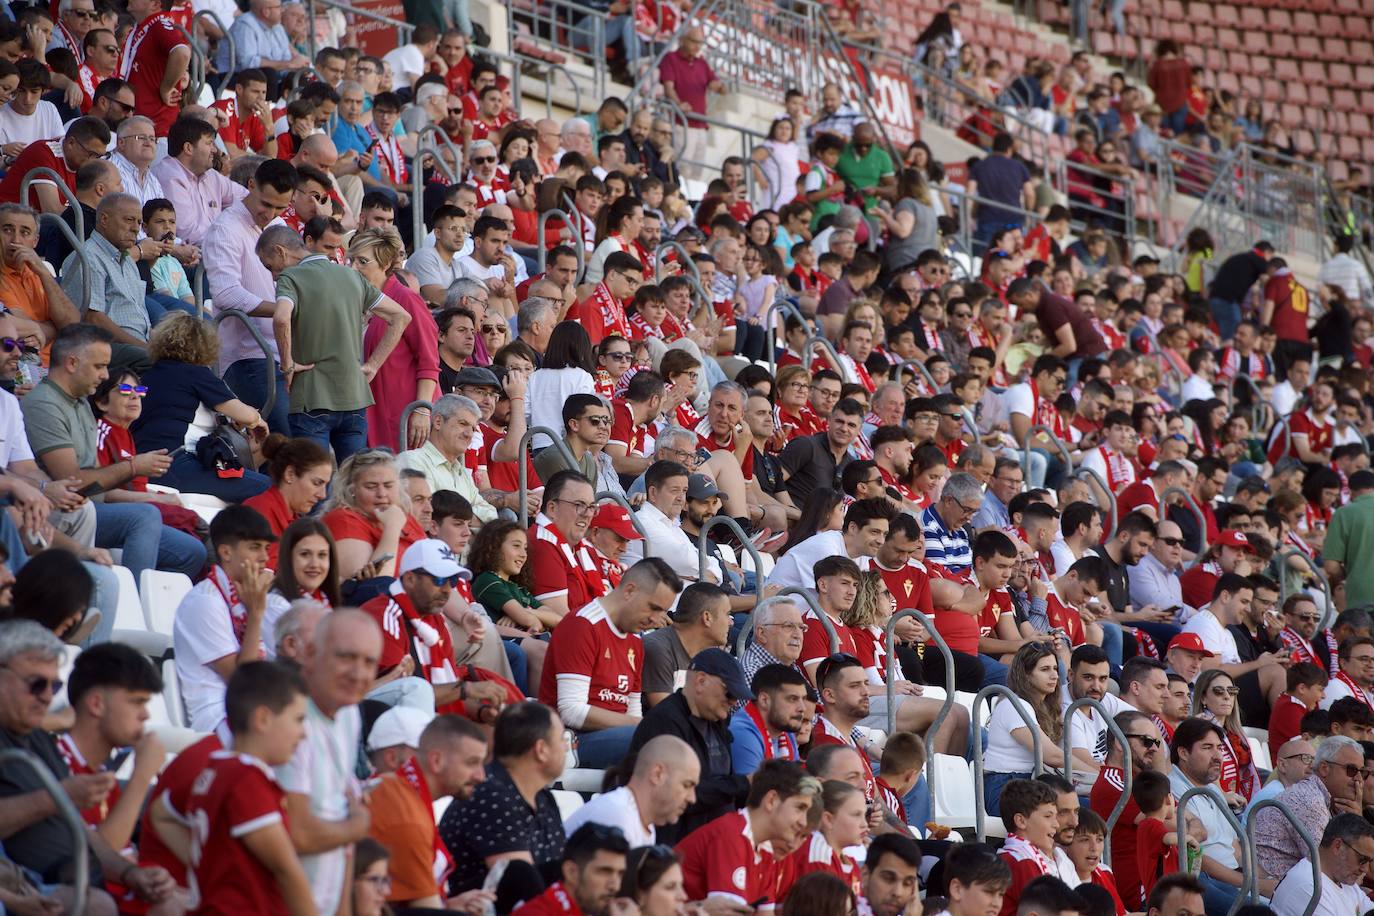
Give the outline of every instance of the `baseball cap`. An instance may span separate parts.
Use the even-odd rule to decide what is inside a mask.
[[[1247,537],[1244,533],[1234,529],[1225,529],[1219,536],[1216,544],[1222,546],[1227,546],[1254,553],[1255,549],[1254,545],[1250,543]]]
[[[641,540],[642,536],[635,528],[628,512],[619,504],[612,502],[607,502],[599,508],[591,523],[590,527],[594,529],[599,528],[608,529],[627,540]]]
[[[721,495],[720,491],[711,479],[702,474],[690,474],[689,479],[687,498],[691,500],[702,500]]]
[[[440,578],[456,576],[465,579],[471,578],[470,572],[463,567],[447,544],[437,539],[424,539],[415,542],[403,553],[398,570],[398,575],[418,570]]]
[[[1168,645],[1168,650],[1179,649],[1199,653],[1208,657],[1215,657],[1217,653],[1212,652],[1206,648],[1198,634],[1190,632],[1182,632],[1175,636]]]
[[[468,366],[460,370],[457,374],[454,381],[454,387],[488,387],[501,390],[501,383],[489,368],[477,366]]]
[[[753,694],[738,661],[725,650],[713,647],[702,650],[693,657],[689,665],[689,671],[700,671],[721,678],[731,698],[737,700],[748,700],[753,698]]]
[[[415,708],[398,706],[388,710],[378,717],[368,734],[366,746],[367,751],[374,752],[385,748],[404,745],[413,748],[417,748],[421,734],[433,717]]]

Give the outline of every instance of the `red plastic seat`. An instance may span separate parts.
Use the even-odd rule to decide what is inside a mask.
[[[1374,114],[1374,91],[1366,91],[1360,94],[1357,110],[1367,114]]]
[[[1314,59],[1321,57],[1322,53],[1321,39],[1314,35],[1299,35],[1296,40],[1297,44],[1297,53],[1300,58]]]
[[[1256,58],[1249,51],[1236,51],[1227,55],[1225,66],[1208,67],[1215,72],[1227,69],[1241,75],[1260,75],[1266,72],[1264,68],[1259,66]]]
[[[1286,101],[1297,106],[1305,106],[1309,104],[1307,85],[1300,80],[1289,82],[1286,86]]]
[[[1243,33],[1243,45],[1246,52],[1257,56],[1261,56],[1273,53],[1269,36],[1266,32],[1257,30],[1248,30]]]
[[[1286,127],[1291,129],[1299,127],[1304,123],[1303,110],[1299,105],[1293,104],[1282,104],[1280,108],[1279,120]]]
[[[1322,63],[1318,60],[1303,60],[1300,64],[1300,68],[1301,78],[1309,81],[1326,83],[1326,70]]]
[[[1329,60],[1347,62],[1351,60],[1350,55],[1350,49],[1347,42],[1342,38],[1333,38],[1327,37],[1324,42],[1324,53]]]
[[[1164,0],[1162,7],[1161,14],[1162,18],[1170,21],[1179,22],[1186,21],[1187,18],[1182,0]]]
[[[1233,28],[1223,27],[1219,27],[1217,33],[1217,43],[1219,47],[1225,50],[1239,50],[1241,47],[1241,40],[1238,32]],[[1221,25],[1219,19],[1217,24]]]
[[[1240,25],[1240,18],[1236,7],[1226,4],[1217,4],[1211,6],[1211,18],[1217,25],[1222,26],[1234,27]]]
[[[1319,34],[1329,38],[1343,34],[1344,29],[1341,15],[1336,13],[1326,13],[1319,16]]]
[[[1315,107],[1328,108],[1331,104],[1331,96],[1327,87],[1320,85],[1314,84],[1307,87],[1309,104]]]
[[[1275,57],[1296,57],[1296,40],[1292,34],[1285,32],[1276,32],[1268,36],[1269,52]]]
[[[1243,27],[1249,29],[1257,29],[1262,30],[1266,28],[1266,18],[1264,10],[1256,6],[1249,5],[1242,7],[1240,12],[1241,16],[1240,20]]]
[[[1298,61],[1287,58],[1279,58],[1274,61],[1274,76],[1277,81],[1283,81],[1288,84],[1300,81],[1300,71]]]
[[[1344,20],[1344,34],[1356,39],[1369,37],[1374,32],[1371,28],[1370,20],[1362,15],[1347,15]]]
[[[1327,81],[1329,85],[1340,87],[1355,85],[1353,68],[1347,63],[1341,62],[1333,62],[1327,68]]]
[[[1271,9],[1268,14],[1268,26],[1274,33],[1292,33],[1294,28],[1292,15],[1289,11],[1281,9]]]
[[[1346,135],[1339,138],[1338,156],[1348,161],[1358,160],[1361,156],[1361,145],[1359,140],[1355,137]]]
[[[1332,97],[1331,106],[1332,110],[1346,111],[1362,110],[1354,90],[1337,88],[1332,91]]]
[[[1304,10],[1292,12],[1293,31],[1298,34],[1316,34],[1318,31],[1318,22],[1316,14],[1310,11]]]
[[[1358,112],[1351,112],[1348,116],[1348,129],[1350,133],[1360,137],[1374,137],[1374,125],[1372,125],[1369,116]]]
[[[1367,163],[1374,160],[1374,138],[1366,138],[1362,141],[1363,157],[1363,161]]]
[[[1311,131],[1303,129],[1292,131],[1291,136],[1296,152],[1303,156],[1309,156],[1316,152],[1316,146]]]

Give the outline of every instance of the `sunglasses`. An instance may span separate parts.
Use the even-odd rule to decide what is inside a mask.
[[[1227,687],[1220,685],[1215,685],[1209,689],[1213,696],[1222,697],[1228,696],[1233,697],[1238,696],[1240,689],[1234,686]]]
[[[148,390],[146,386],[126,383],[121,383],[116,386],[116,390],[122,395],[128,396],[133,395],[141,398],[147,395]]]
[[[494,156],[485,156],[481,157],[475,157],[470,161],[475,165],[479,165],[495,163],[498,159]]]
[[[827,681],[831,672],[835,669],[861,665],[858,659],[853,655],[846,653],[840,653],[826,657],[817,667],[815,684],[820,685]]]
[[[64,682],[60,677],[50,680],[44,677],[36,675],[28,678],[23,678],[7,665],[0,665],[0,667],[13,673],[23,682],[28,692],[32,697],[40,699],[46,695],[56,695],[62,688]]]
[[[1357,778],[1355,777],[1367,778],[1372,774],[1374,774],[1374,770],[1367,769],[1354,764],[1338,764],[1331,761],[1328,765],[1338,770],[1343,770],[1348,778]]]
[[[617,352],[610,352],[603,354],[603,358],[619,361],[629,361],[632,359],[632,355],[631,351],[619,351]]]
[[[1158,539],[1165,544],[1172,547],[1181,547],[1184,543],[1181,538],[1167,537]]]
[[[479,330],[484,334],[494,334],[503,332],[506,330],[506,326],[501,324],[491,325],[482,324]]]
[[[460,580],[460,578],[457,574],[446,577],[441,577],[426,573],[436,587],[455,587]]]
[[[17,339],[8,337],[0,338],[0,346],[6,353],[14,352],[17,350],[22,350],[22,343]]]
[[[588,422],[598,427],[609,427],[612,422],[610,416],[596,415],[584,416],[578,419],[584,422]]]
[[[1155,748],[1160,746],[1164,743],[1160,738],[1146,735],[1131,734],[1127,737],[1138,740],[1147,748]]]

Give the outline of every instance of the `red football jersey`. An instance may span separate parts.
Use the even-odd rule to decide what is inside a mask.
[[[256,153],[261,151],[267,139],[266,130],[260,118],[251,113],[245,116],[240,115],[236,98],[232,97],[215,102],[213,107],[227,113],[227,125],[218,133],[226,144],[230,144],[246,151]]]
[[[40,140],[30,144],[24,149],[10,166],[0,184],[0,203],[18,203],[24,177],[31,170],[37,168],[49,168],[62,177],[68,189],[74,193],[75,172],[67,167],[61,151],[62,138],[46,140]],[[53,185],[51,178],[36,177],[31,186],[27,204],[37,210],[40,206],[36,190],[37,185]]]
[[[481,458],[480,463],[486,468],[490,485],[505,492],[515,492],[519,490],[518,465],[515,461],[492,461],[492,451],[501,440],[505,438],[504,433],[484,423],[480,428],[482,439]],[[542,486],[542,481],[535,469],[531,457],[526,453],[525,457],[527,477],[526,481],[528,489],[534,489]]]
[[[1128,794],[1126,805],[1111,832],[1111,847],[1114,874],[1119,895],[1129,910],[1136,911],[1142,908],[1141,878],[1137,865],[1137,849],[1138,827],[1136,820],[1141,813],[1135,801]],[[1105,819],[1109,816],[1120,798],[1124,787],[1124,774],[1120,767],[1103,767],[1090,792],[1090,807]]]
[[[621,632],[615,626],[598,600],[565,618],[554,631],[548,647],[539,690],[539,700],[554,708],[558,708],[559,678],[584,679],[588,684],[588,703],[592,706],[618,713],[640,714],[643,659],[642,640],[638,634]]]
[[[647,424],[635,425],[630,404],[622,399],[615,399],[612,403],[613,422],[608,444],[615,444],[626,447],[630,456],[645,457],[649,456],[649,428]]]
[[[760,901],[777,903],[778,866],[771,853],[755,844],[746,809],[723,815],[695,830],[677,845],[684,877],[684,888],[689,900],[699,901],[711,896],[722,896],[749,907]]]
[[[981,614],[976,616],[946,608],[935,607],[933,621],[936,628],[943,637],[952,651],[973,655],[978,654],[978,641],[980,637],[980,629]],[[928,569],[933,575],[966,585],[968,580],[963,577],[948,574],[946,568],[933,563]]]
[[[582,912],[573,896],[566,890],[561,882],[556,882],[543,893],[524,902],[516,907],[511,913],[521,916],[556,916],[560,914],[567,916],[581,916]]]
[[[1301,719],[1309,711],[1302,703],[1290,694],[1285,693],[1278,698],[1271,713],[1268,727],[1270,747],[1274,749],[1276,757],[1279,748],[1285,743],[1300,734]]]
[[[847,884],[858,900],[863,897],[863,889],[859,865],[850,857],[836,852],[824,835],[817,831],[812,833],[802,845],[783,860],[779,867],[779,900],[785,900],[794,883],[807,874],[822,872],[834,875]]]
[[[1148,506],[1155,509],[1157,516],[1159,509],[1159,499],[1148,480],[1138,480],[1121,490],[1117,498],[1117,507],[1118,517],[1122,517],[1137,509]]]
[[[1136,870],[1141,882],[1143,898],[1147,898],[1156,881],[1163,876],[1180,871],[1178,845],[1165,846],[1163,841],[1166,834],[1176,829],[1176,824],[1167,824],[1155,816],[1141,819],[1137,826],[1135,858]]]
[[[929,574],[922,562],[912,559],[899,569],[891,570],[881,565],[875,557],[861,557],[858,561],[861,570],[873,570],[879,573],[895,601],[898,610],[917,609],[930,616],[933,612]]]
[[[1006,589],[1002,588],[990,592],[978,621],[980,638],[993,635],[997,624],[1003,615],[1014,613],[1010,595]]]
[[[800,659],[803,670],[819,663],[832,654],[829,637],[822,622],[811,611],[807,611],[805,618],[805,628]],[[830,619],[838,638],[837,652],[858,656],[853,633],[850,627],[832,617]]]
[[[1275,434],[1266,456],[1271,463],[1275,463],[1284,456],[1298,457],[1292,438],[1301,434],[1307,437],[1308,447],[1312,452],[1322,452],[1331,448],[1335,429],[1334,423],[1329,420],[1319,424],[1312,416],[1310,410],[1296,411],[1289,418],[1289,435],[1286,439],[1281,435]],[[1281,450],[1286,440],[1288,446],[1288,452]]]
[[[158,12],[149,16],[132,29],[127,38],[121,60],[121,77],[131,84],[135,95],[135,113],[152,119],[157,137],[166,137],[170,127],[179,114],[180,106],[165,104],[161,94],[161,85],[169,58],[173,50],[187,44],[184,34],[177,27],[172,17],[166,13]],[[187,80],[184,76],[180,88],[185,88]]]
[[[1075,609],[1065,603],[1052,587],[1047,595],[1047,616],[1052,628],[1061,628],[1067,633],[1071,646],[1076,647],[1082,645],[1086,642],[1085,628],[1081,614]]]
[[[154,805],[160,805],[177,819],[185,823],[190,793],[197,776],[206,768],[212,754],[224,748],[218,734],[210,734],[184,749],[163,769],[151,790],[141,818],[139,841],[139,860],[141,865],[156,865],[167,869],[180,886],[188,886],[186,865],[162,842],[152,824],[151,811]]]
[[[190,794],[187,815],[191,831],[190,914],[221,914],[235,916],[247,913],[287,916],[288,910],[273,874],[242,844],[242,838],[275,823],[285,826],[284,792],[268,765],[255,758],[222,750],[212,754],[207,766],[196,778]]]
[[[92,768],[85,760],[70,734],[61,734],[57,740],[58,750],[72,775],[88,775],[100,772],[100,768]],[[118,801],[121,794],[121,787],[117,782],[104,801],[80,812],[83,820],[91,827],[98,827]]]

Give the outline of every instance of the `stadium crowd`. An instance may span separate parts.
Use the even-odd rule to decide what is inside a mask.
[[[1346,234],[1310,290],[1266,240],[1210,265],[1211,240],[1195,238],[1177,266],[1121,249],[1122,213],[1069,198],[1037,212],[1035,179],[1008,134],[996,130],[966,185],[986,201],[976,215],[977,259],[955,252],[930,149],[899,156],[838,86],[789,95],[762,156],[701,166],[712,129],[690,120],[679,165],[672,125],[612,97],[567,122],[530,118],[452,10],[382,59],[358,53],[347,18],[322,19],[335,42],[307,58],[301,6],[253,0],[213,50],[224,97],[206,107],[190,94],[189,4],[61,0],[0,23],[0,415],[0,748],[27,751],[47,773],[0,761],[0,907],[17,914],[57,914],[88,884],[87,913],[497,914],[895,916],[1223,916],[1251,887],[1278,916],[1304,914],[1320,879],[1320,914],[1351,916],[1374,906],[1374,563],[1374,372],[1370,279]],[[974,842],[927,780],[929,756],[970,762],[1001,843]],[[691,114],[726,89],[702,56],[703,33],[686,27],[658,66],[664,93]],[[166,633],[115,630],[132,581]],[[169,572],[194,581],[161,609],[148,584]],[[992,688],[990,717],[949,695]],[[1107,88],[1065,84],[1093,112]],[[89,828],[79,844],[62,819],[71,807]],[[447,163],[418,142],[434,125]]]

